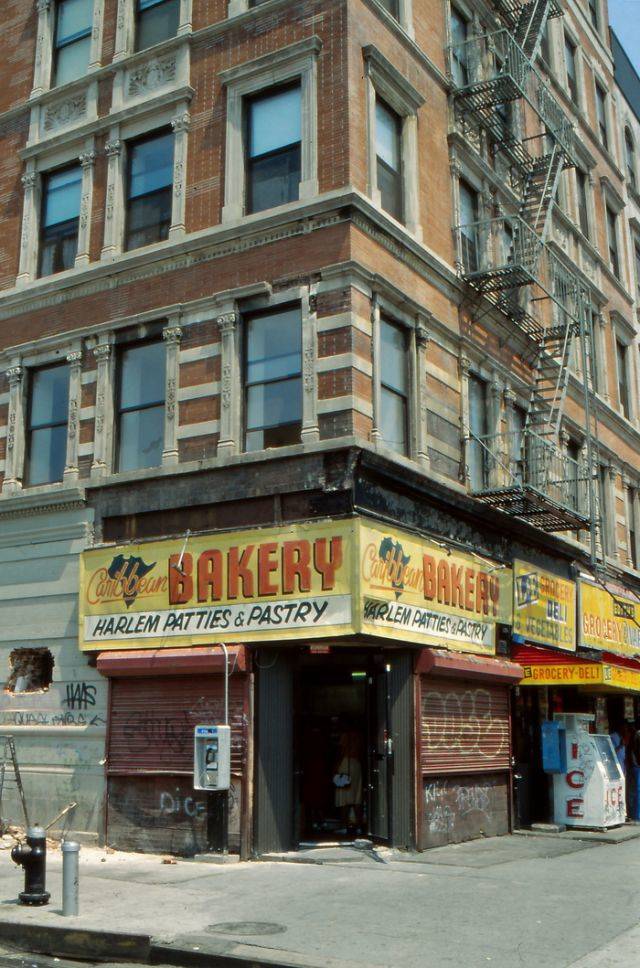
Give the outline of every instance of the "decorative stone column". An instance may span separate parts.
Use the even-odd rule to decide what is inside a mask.
[[[413,0],[400,0],[400,24],[408,35],[412,38],[414,38],[415,34],[413,23]]]
[[[38,19],[34,71],[34,83],[31,95],[32,99],[49,90],[52,65],[53,37],[54,10],[52,0],[36,0],[36,8],[38,15]]]
[[[317,323],[315,286],[309,286],[302,299],[302,415],[301,441],[306,442],[311,442],[319,440],[320,434],[318,420],[317,355]]]
[[[633,522],[635,534],[635,550],[636,569],[640,564],[640,530],[639,526],[640,518],[640,486],[630,486],[632,511],[633,515]],[[633,567],[633,562],[631,559],[630,566]]]
[[[80,267],[88,265],[90,260],[90,233],[94,172],[97,153],[91,149],[80,154],[79,159],[82,170],[81,201],[79,219],[77,252],[75,262],[75,267]]]
[[[133,0],[118,0],[116,24],[116,28],[115,49],[113,58],[114,62],[121,60],[127,56],[133,49],[133,15],[134,5]]]
[[[171,124],[174,134],[173,188],[171,225],[168,238],[175,240],[183,237],[186,229],[185,217],[186,207],[186,186],[187,164],[188,136],[190,124],[190,114],[185,110],[171,120]]]
[[[618,468],[612,464],[607,469],[607,481],[608,491],[606,503],[607,521],[607,538],[605,545],[609,557],[619,559],[619,550],[617,536],[617,518],[616,509],[617,505],[616,484],[616,479],[619,472]]]
[[[415,331],[415,373],[414,377],[416,412],[416,459],[425,471],[430,468],[430,460],[428,450],[429,424],[428,417],[427,366],[427,350],[431,337],[425,325],[426,317],[419,316]]]
[[[192,32],[192,0],[180,0],[180,8],[179,23],[177,31],[177,36],[180,36],[188,34]]]
[[[120,253],[122,248],[123,188],[123,170],[122,143],[117,137],[105,143],[105,150],[108,160],[105,215],[104,242],[101,257],[106,258]]]
[[[178,440],[177,436],[178,424],[179,353],[182,330],[179,325],[171,324],[163,330],[163,339],[166,345],[165,409],[164,418],[164,444],[162,458],[163,465],[177,463],[179,459]]]
[[[79,419],[81,404],[81,388],[82,352],[76,351],[67,355],[66,359],[69,366],[69,390],[67,443],[65,467],[63,477],[64,483],[77,481],[79,474],[78,456],[79,440]]]
[[[236,311],[229,311],[217,317],[216,321],[221,335],[220,433],[218,447],[218,454],[234,454],[238,452],[240,431],[239,422],[241,385],[236,335],[238,317]]]
[[[375,293],[372,298],[371,313],[372,334],[371,336],[372,346],[372,428],[369,437],[376,447],[383,440],[379,422],[381,414],[381,371],[380,348],[380,306],[378,298]]]
[[[11,493],[21,489],[23,476],[25,435],[23,397],[23,369],[20,364],[16,364],[5,372],[9,382],[9,400],[5,468],[5,478],[3,484],[3,493]]]
[[[94,454],[91,471],[92,476],[102,476],[111,470],[112,459],[111,448],[113,429],[113,399],[111,375],[112,371],[112,346],[107,343],[100,343],[92,350],[97,362],[97,370],[95,416],[94,441]]]
[[[420,196],[418,170],[418,121],[417,114],[412,112],[402,119],[403,146],[404,189],[405,201],[404,208],[405,226],[420,242],[423,236],[420,218]]]
[[[451,186],[453,207],[454,245],[455,253],[455,268],[457,276],[461,276],[464,271],[464,265],[462,253],[462,243],[460,231],[457,228],[461,223],[460,183],[461,167],[456,154],[452,149],[450,161]]]
[[[39,192],[40,180],[33,161],[29,164],[33,167],[20,178],[24,188],[23,209],[19,270],[16,282],[18,286],[23,285],[33,280],[37,273],[39,221]]]
[[[93,20],[90,55],[88,69],[88,73],[100,69],[101,64],[104,12],[104,0],[94,0],[93,11]]]
[[[484,459],[488,461],[488,479],[490,487],[498,487],[505,483],[501,479],[502,472],[499,461],[501,453],[501,439],[499,435],[502,415],[502,398],[503,388],[498,380],[494,379],[489,383],[489,398],[488,429],[489,433],[488,450],[484,450]]]
[[[469,394],[469,374],[471,367],[471,362],[466,356],[461,356],[459,361],[460,373],[461,422],[461,452],[459,474],[459,480],[468,487],[470,478],[468,458],[470,443],[470,417]]]

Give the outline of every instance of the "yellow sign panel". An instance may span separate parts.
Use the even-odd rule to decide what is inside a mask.
[[[218,641],[243,642],[274,638],[313,637],[352,633],[352,559],[355,522],[336,521],[271,529],[194,536],[185,544],[177,539],[85,551],[81,565],[80,640],[84,650],[113,649],[126,645],[155,648]]]
[[[580,585],[581,631],[581,645],[604,651],[627,656],[640,655],[640,602],[619,595],[610,593],[603,588],[581,580]]]
[[[360,628],[371,634],[428,645],[438,645],[461,651],[489,654],[495,653],[496,623],[510,624],[512,604],[512,577],[510,568],[446,548],[408,532],[362,521],[360,525],[359,557],[360,599]]]
[[[524,676],[519,685],[532,686],[601,685],[611,689],[618,689],[628,692],[640,692],[640,672],[604,663],[574,663],[570,664],[557,664],[523,665]]]
[[[576,583],[558,577],[534,565],[516,559],[514,563],[513,585],[514,593],[513,616],[513,631],[529,641],[569,651],[576,651]]]

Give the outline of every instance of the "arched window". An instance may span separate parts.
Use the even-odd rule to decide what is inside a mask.
[[[635,146],[632,134],[628,125],[625,129],[626,167],[627,165],[627,177],[631,187],[635,192],[637,189],[636,167],[635,150]]]

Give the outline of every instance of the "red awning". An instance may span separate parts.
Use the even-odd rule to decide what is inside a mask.
[[[101,674],[108,677],[142,677],[172,675],[220,674],[224,671],[224,651],[218,646],[206,646],[190,648],[169,648],[144,650],[110,651],[101,652],[98,656],[97,667]],[[244,645],[228,645],[230,672],[246,672],[246,654]]]
[[[491,679],[495,682],[519,683],[523,676],[523,671],[520,665],[507,660],[490,657],[481,657],[469,655],[463,655],[436,649],[425,649],[419,654],[416,671],[425,674],[462,678],[474,678]]]

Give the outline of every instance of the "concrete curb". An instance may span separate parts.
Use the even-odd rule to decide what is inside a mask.
[[[0,940],[13,950],[56,957],[100,961],[113,961],[153,965],[171,965],[180,968],[381,968],[363,963],[346,962],[321,956],[315,957],[279,949],[256,946],[232,940],[216,939],[203,935],[197,935],[181,938],[174,941],[156,939],[144,934],[125,933],[16,922],[0,921]]]

